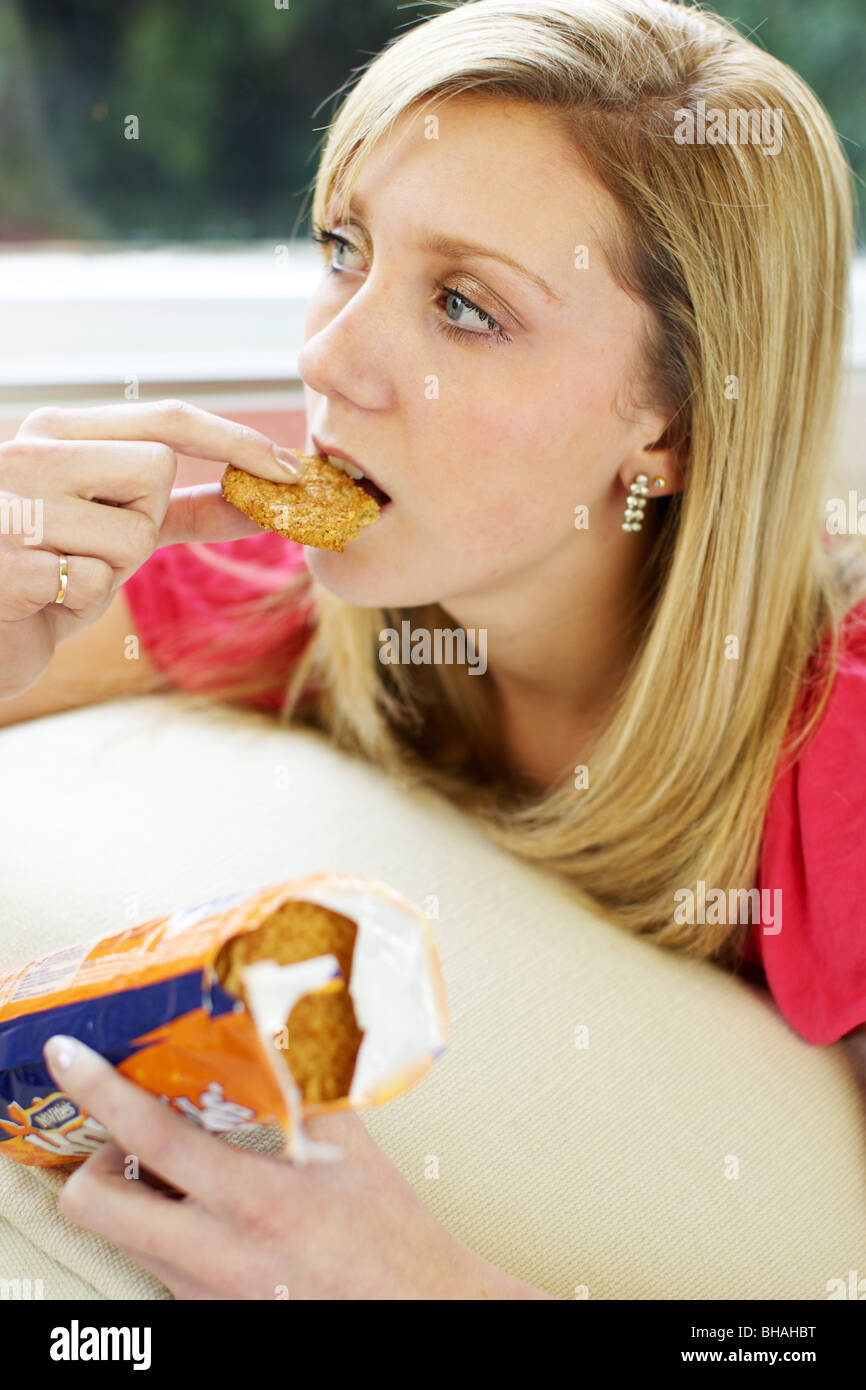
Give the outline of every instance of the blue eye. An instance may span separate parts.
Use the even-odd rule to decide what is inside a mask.
[[[356,250],[346,239],[320,226],[315,225],[312,234],[312,240],[324,247],[335,247],[335,252],[343,249]],[[336,266],[332,262],[328,267],[329,272],[333,270],[338,271],[344,267]]]
[[[473,312],[486,322],[491,331],[490,333],[468,330],[452,322],[441,325],[443,332],[461,341],[482,339],[487,342],[509,342],[510,338],[496,321],[482,309],[456,289],[437,282],[438,287],[444,296],[446,304],[450,300],[456,301],[459,305]]]
[[[435,282],[440,294],[436,303],[441,303],[442,299],[456,301],[461,307],[475,314],[487,324],[489,331],[470,330],[451,322],[440,322],[439,328],[450,337],[463,342],[471,341],[476,343],[480,341],[490,346],[511,341],[510,337],[492,316],[454,287]],[[317,224],[313,226],[312,239],[322,247],[334,247],[334,254],[341,249],[352,251],[358,250],[348,240],[326,228]],[[338,273],[344,268],[331,262],[328,266],[328,273]],[[446,317],[451,318],[445,309]]]

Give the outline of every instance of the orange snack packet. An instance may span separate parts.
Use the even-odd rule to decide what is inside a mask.
[[[278,1124],[286,1134],[285,1154],[298,1162],[339,1157],[338,1147],[313,1142],[303,1129],[304,1116],[382,1104],[422,1079],[447,1044],[448,1023],[444,981],[428,920],[421,910],[390,886],[366,876],[320,873],[222,898],[156,918],[118,934],[58,950],[0,974],[0,1154],[32,1166],[79,1163],[110,1137],[102,1124],[56,1087],[42,1056],[44,1042],[58,1032],[79,1038],[114,1063],[118,1071],[206,1130],[220,1134]]]

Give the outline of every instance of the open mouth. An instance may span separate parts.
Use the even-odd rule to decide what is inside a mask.
[[[358,486],[369,496],[378,503],[380,507],[384,507],[392,500],[388,494],[383,491],[379,486],[366,477],[356,480]]]
[[[374,500],[382,509],[392,501],[390,496],[371,479],[366,476],[363,471],[348,461],[333,455],[325,454],[324,456],[331,464],[340,469],[355,481],[358,487]]]

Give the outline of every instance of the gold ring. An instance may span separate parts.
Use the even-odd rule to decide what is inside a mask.
[[[60,584],[57,595],[53,602],[62,605],[65,601],[68,584],[68,558],[64,555],[60,555]]]

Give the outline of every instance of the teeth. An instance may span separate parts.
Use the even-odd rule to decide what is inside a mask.
[[[354,479],[359,479],[365,476],[362,470],[346,460],[328,454],[326,456],[331,463],[349,476]]]

